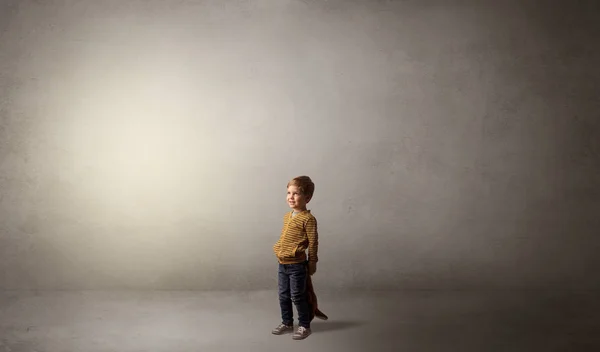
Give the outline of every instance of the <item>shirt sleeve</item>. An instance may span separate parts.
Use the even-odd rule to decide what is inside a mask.
[[[312,217],[307,220],[306,227],[306,231],[308,239],[309,262],[316,263],[318,260],[318,244],[319,246],[318,237],[318,231],[316,218]]]

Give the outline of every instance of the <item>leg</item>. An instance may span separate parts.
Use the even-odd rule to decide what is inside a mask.
[[[282,323],[289,326],[293,326],[293,312],[292,299],[290,287],[290,277],[284,265],[279,264],[278,275],[278,289],[279,299],[281,311]]]
[[[310,275],[307,275],[307,287],[306,285],[308,304],[309,304],[310,320],[311,321],[314,319],[317,306],[316,296],[314,292]]]
[[[298,312],[299,326],[309,329],[311,320],[310,313],[310,308],[308,300],[307,281],[307,277],[308,273],[306,264],[300,264],[290,265],[290,278],[291,296]]]

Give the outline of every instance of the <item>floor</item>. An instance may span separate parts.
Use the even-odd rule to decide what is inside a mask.
[[[204,352],[221,351],[322,351],[428,351],[545,351],[600,351],[600,291],[429,291],[371,292],[319,292],[320,308],[329,315],[330,321],[313,321],[313,334],[304,341],[293,341],[290,335],[276,336],[269,332],[280,322],[276,291],[230,292],[157,291],[101,292],[93,291],[0,291],[0,352],[135,351],[200,351]]]

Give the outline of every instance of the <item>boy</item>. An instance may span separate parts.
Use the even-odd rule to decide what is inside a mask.
[[[298,312],[299,328],[293,335],[292,339],[299,340],[303,339],[311,335],[310,322],[315,315],[323,320],[328,318],[316,308],[316,297],[313,292],[310,278],[316,271],[316,264],[318,260],[318,235],[316,219],[305,206],[311,199],[314,193],[314,184],[308,176],[300,176],[291,180],[287,186],[287,202],[292,210],[284,215],[284,225],[279,239],[272,248],[278,260],[278,286],[282,323],[272,331],[273,334],[280,335],[287,332],[293,331],[293,302]],[[304,251],[309,250],[309,257]]]

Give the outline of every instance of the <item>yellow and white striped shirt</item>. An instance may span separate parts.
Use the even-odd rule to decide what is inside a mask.
[[[312,215],[310,210],[305,210],[293,216],[293,210],[285,214],[283,226],[280,237],[273,247],[274,252],[280,264],[293,264],[302,263],[307,260],[316,263],[318,260],[318,234],[316,218]],[[307,249],[310,255],[305,254]]]

